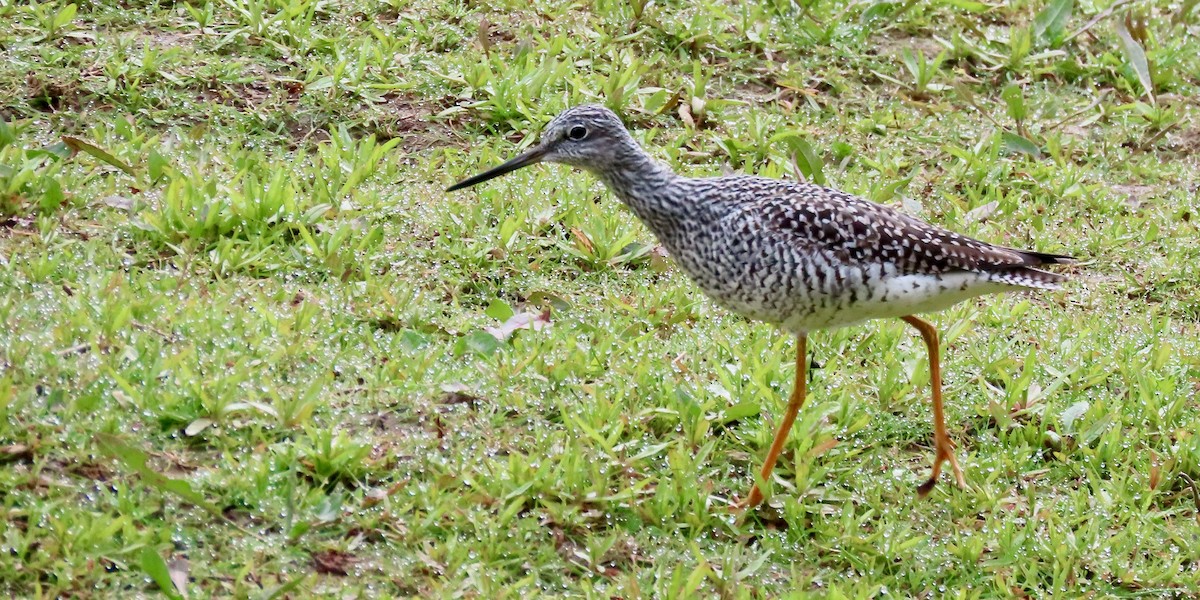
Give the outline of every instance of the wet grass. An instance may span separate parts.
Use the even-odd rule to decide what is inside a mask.
[[[822,597],[1187,596],[1199,586],[1200,362],[1200,125],[1200,15],[1195,3],[979,2],[763,3],[476,3],[279,0],[29,4],[0,2],[0,366],[0,591],[18,596],[379,596]],[[769,442],[791,380],[792,339],[715,307],[657,250],[652,236],[592,179],[562,167],[535,167],[465,193],[443,194],[444,186],[505,158],[561,108],[596,101],[620,111],[652,152],[686,174],[745,172],[820,180],[985,240],[1083,257],[1066,292],[978,299],[933,317],[943,331],[949,423],[971,486],[914,498],[932,455],[927,373],[920,340],[898,320],[815,335],[812,391],[772,483],[768,504],[741,522],[726,512],[728,498],[744,494]]]

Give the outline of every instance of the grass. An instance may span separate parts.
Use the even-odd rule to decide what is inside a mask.
[[[1188,597],[1199,585],[1200,387],[1200,127],[1200,13],[1195,2],[1107,2],[625,3],[256,0],[0,3],[0,365],[0,591],[15,596],[352,596],[823,597]],[[725,511],[728,498],[745,493],[773,432],[791,377],[792,339],[715,307],[657,250],[652,236],[591,178],[562,167],[530,168],[467,193],[443,194],[444,186],[505,158],[561,108],[596,101],[622,112],[644,145],[679,170],[696,176],[731,170],[822,181],[985,240],[1083,257],[1066,292],[978,299],[933,317],[943,333],[949,421],[971,489],[940,485],[927,501],[914,498],[932,455],[927,369],[919,339],[897,320],[812,336],[816,374],[764,507],[740,522]]]

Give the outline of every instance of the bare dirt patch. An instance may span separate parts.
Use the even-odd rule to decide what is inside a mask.
[[[1172,150],[1184,154],[1190,155],[1200,152],[1200,126],[1194,126],[1183,131],[1170,139],[1170,146]]]
[[[80,95],[79,88],[74,84],[56,81],[46,78],[43,73],[29,72],[26,77],[26,97],[31,107],[38,111],[54,113],[78,109],[80,105]]]
[[[900,57],[904,49],[909,49],[915,53],[920,52],[929,57],[935,57],[946,48],[934,39],[914,36],[900,36],[890,37],[880,36],[875,39],[876,43],[873,54]]]
[[[456,143],[456,138],[451,122],[435,120],[439,108],[435,103],[406,94],[392,94],[385,97],[385,102],[375,105],[371,110],[375,113],[371,118],[377,129],[374,133],[381,138],[388,139],[401,138],[400,148],[408,152],[413,152]]]

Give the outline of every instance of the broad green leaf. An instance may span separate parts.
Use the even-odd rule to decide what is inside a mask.
[[[1151,103],[1154,104],[1153,85],[1148,60],[1143,48],[1131,35],[1125,22],[1118,19],[1115,23],[1115,29],[1121,40],[1127,60],[1134,71],[1145,92],[1149,98]]]
[[[1034,25],[1035,36],[1042,41],[1054,45],[1060,41],[1066,25],[1070,18],[1074,7],[1074,0],[1051,0],[1035,18]]]
[[[499,321],[505,321],[511,318],[516,313],[508,304],[498,298],[491,301],[485,311],[485,314]]]
[[[152,148],[147,155],[147,160],[150,179],[151,183],[155,183],[162,179],[170,165],[169,161],[164,157],[157,150]]]
[[[1080,442],[1084,445],[1090,445],[1109,429],[1115,419],[1115,414],[1110,412],[1105,414],[1100,417],[1078,436]]]
[[[1011,153],[1022,153],[1037,158],[1041,158],[1042,154],[1041,150],[1034,142],[1023,136],[1009,132],[1002,133],[1002,142],[1005,149]]]
[[[492,335],[484,331],[478,330],[470,333],[460,338],[455,347],[456,352],[460,354],[469,351],[479,355],[488,356],[492,355],[502,346],[502,342]]]
[[[571,308],[571,303],[566,299],[554,293],[546,291],[540,290],[532,292],[528,297],[527,301],[530,305],[539,306],[549,305],[556,310],[567,310]]]
[[[719,422],[726,423],[757,415],[761,410],[761,403],[753,401],[741,401],[725,409]]]
[[[651,94],[644,102],[644,110],[651,115],[655,115],[659,114],[664,110],[671,108],[668,103],[676,95],[664,89],[659,89]]]
[[[983,13],[989,10],[991,7],[985,3],[969,0],[943,0],[942,4],[974,13]]]
[[[140,561],[142,570],[153,580],[163,594],[174,599],[183,598],[176,589],[172,581],[167,563],[152,546],[145,546],[141,554]]]
[[[107,151],[89,142],[68,136],[62,136],[62,141],[74,152],[83,152],[90,155],[99,160],[119,169],[128,175],[136,179],[139,177],[132,167],[117,158]]]
[[[1,149],[15,142],[16,134],[13,128],[2,118],[0,118],[0,149]]]
[[[789,156],[793,157],[803,176],[820,185],[824,185],[826,181],[823,171],[823,162],[800,132],[792,131],[786,131],[772,136],[769,140],[770,144],[782,142],[787,146]]]
[[[409,329],[406,329],[400,333],[400,340],[403,346],[409,350],[415,350],[427,346],[430,342],[430,338],[423,333]]]
[[[674,442],[663,442],[663,443],[651,445],[644,448],[635,455],[627,459],[631,462],[634,462],[648,458],[657,455],[670,446]]]
[[[56,30],[71,22],[75,17],[77,10],[77,5],[73,3],[62,8],[55,16],[53,20],[53,25]]]
[[[1060,420],[1063,428],[1063,432],[1068,434],[1074,432],[1074,423],[1082,416],[1086,413],[1090,406],[1089,402],[1085,400],[1074,403],[1061,413]]]
[[[896,7],[896,3],[886,0],[882,0],[874,3],[864,11],[860,17],[860,24],[865,25],[869,25],[876,20],[890,16],[894,11]]]
[[[304,87],[306,91],[319,91],[329,89],[334,86],[334,81],[332,77],[325,76]]]
[[[921,68],[924,57],[922,52],[919,61],[917,54],[908,48],[903,48],[901,54],[902,61],[913,77],[919,77],[921,73]]]
[[[872,200],[881,203],[887,202],[896,196],[899,191],[905,189],[911,182],[920,169],[916,166],[907,176],[896,179],[885,185],[877,191],[872,194]]]
[[[1018,122],[1024,121],[1028,115],[1022,91],[1019,85],[1015,84],[1009,84],[1002,90],[1001,95],[1006,104],[1009,117]]]
[[[26,157],[30,158],[46,156],[55,160],[59,160],[68,158],[72,155],[72,151],[65,143],[59,142],[43,148],[36,148],[25,150]]]
[[[43,194],[40,204],[41,209],[48,212],[56,209],[63,204],[65,197],[58,179],[51,177],[45,177]]]

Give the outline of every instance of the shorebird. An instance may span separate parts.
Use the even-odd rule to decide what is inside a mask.
[[[839,328],[873,319],[899,317],[917,329],[927,347],[932,389],[934,456],[930,477],[916,491],[923,498],[935,487],[944,463],[949,462],[959,488],[967,487],[944,418],[937,328],[916,314],[935,312],[979,295],[1027,289],[1058,290],[1067,277],[1037,268],[1043,265],[1074,263],[1069,256],[1002,247],[951,232],[890,208],[840,191],[808,183],[741,175],[701,178],[683,177],[648,155],[631,136],[615,113],[602,106],[584,105],[565,110],[546,126],[536,144],[513,159],[447,188],[448,192],[470,187],[537,162],[565,163],[592,172],[647,226],[691,280],[719,305],[753,320],[767,321],[796,336],[795,377],[791,396],[761,470],[747,497],[733,506],[742,509],[758,506],[765,499],[757,482],[768,481],[806,396],[807,339],[809,332]]]

